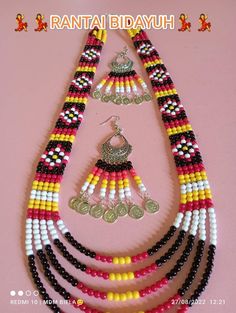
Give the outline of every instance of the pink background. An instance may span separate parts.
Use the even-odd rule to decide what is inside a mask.
[[[43,13],[48,22],[50,14],[132,14],[174,14],[177,20],[180,13],[187,13],[192,23],[192,33],[179,33],[177,29],[169,31],[150,30],[148,34],[160,53],[174,81],[196,134],[203,157],[213,192],[218,220],[219,238],[214,271],[206,291],[201,297],[207,304],[194,306],[190,312],[234,313],[235,295],[235,196],[235,116],[236,112],[235,99],[235,53],[234,14],[236,7],[235,1],[184,1],[158,1],[154,0],[136,1],[65,1],[36,1],[1,1],[1,122],[1,210],[1,309],[6,312],[50,312],[45,305],[14,305],[9,302],[13,299],[38,299],[34,297],[10,297],[10,290],[35,290],[26,269],[24,251],[24,222],[27,203],[33,175],[37,161],[47,143],[49,133],[55,122],[64,100],[67,89],[85,42],[86,31],[48,31],[48,33],[37,33],[33,31],[36,13]],[[171,224],[176,213],[179,199],[179,189],[169,145],[155,101],[138,106],[121,107],[89,99],[84,122],[81,127],[73,150],[70,164],[65,173],[61,194],[61,215],[77,238],[91,249],[114,254],[133,254],[144,250],[156,241]],[[134,148],[131,158],[152,196],[160,202],[161,207],[160,214],[153,216],[147,216],[138,222],[126,218],[111,226],[86,216],[82,217],[67,207],[68,199],[78,191],[88,171],[99,156],[99,146],[111,132],[111,125],[99,126],[101,122],[114,114],[120,116],[122,126],[128,139]],[[126,44],[130,49],[129,55],[135,62],[135,69],[147,79],[125,31],[108,31],[108,39],[95,80],[96,84],[108,70],[108,63]],[[145,280],[141,280],[120,284],[108,283],[104,284],[98,279],[93,279],[76,271],[66,262],[68,270],[80,279],[94,287],[120,289],[119,285],[125,285],[126,289],[139,289],[150,284],[167,272],[177,259],[177,255],[168,263],[159,272]],[[166,288],[163,292],[148,297],[142,302],[113,305],[113,312],[128,313],[142,309],[148,309],[161,302],[176,291],[176,285],[174,281],[170,288]],[[199,13],[207,13],[212,24],[212,32],[201,33],[197,31]],[[28,33],[15,33],[15,17],[18,12],[24,13],[29,26]],[[96,300],[83,297],[86,301],[99,308],[112,307]],[[226,301],[225,305],[209,305],[210,299],[217,300],[222,299]],[[178,287],[184,278],[186,270],[176,277]],[[93,266],[92,260],[77,255],[88,264]],[[55,299],[60,299],[49,287],[49,294]],[[73,308],[62,306],[68,312],[73,312]],[[69,291],[73,290],[67,283],[63,283]],[[81,296],[78,290],[74,295]],[[111,267],[99,265],[105,269]]]

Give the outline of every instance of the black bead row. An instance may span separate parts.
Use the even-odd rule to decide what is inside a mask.
[[[30,255],[29,257],[28,255],[28,261],[29,271],[30,271],[35,285],[40,295],[45,302],[46,305],[55,313],[62,313],[62,311],[54,302],[53,304],[53,300],[49,295],[44,287],[44,286],[39,276],[35,262],[35,258],[34,255]],[[49,269],[44,265],[45,270]],[[53,279],[53,276],[50,276],[51,279]],[[44,263],[45,264],[45,260]]]
[[[180,296],[184,296],[184,295],[187,291],[193,282],[194,279],[197,273],[197,271],[200,265],[201,260],[203,255],[205,243],[203,240],[199,240],[198,243],[195,256],[194,257],[193,262],[190,269],[188,274],[182,286],[178,289],[178,293]]]
[[[187,243],[181,255],[177,261],[175,266],[166,274],[166,278],[169,280],[172,280],[182,268],[185,263],[187,260],[192,250],[193,249],[195,236],[193,235],[189,235],[188,238]]]
[[[165,254],[155,261],[155,262],[158,267],[165,263],[169,260],[170,260],[172,256],[178,249],[181,245],[185,237],[186,233],[184,230],[180,230],[179,234],[177,238],[170,248],[169,248]]]
[[[71,254],[69,252],[65,246],[59,239],[56,239],[53,241],[56,246],[61,252],[64,258],[68,260],[74,267],[82,271],[86,271],[87,267],[86,265],[80,262]]]
[[[205,269],[199,284],[198,285],[198,286],[194,291],[190,298],[188,300],[188,305],[191,307],[200,296],[201,294],[205,289],[208,283],[213,269],[214,263],[214,258],[215,254],[216,246],[211,244],[209,247],[208,252],[206,268]]]
[[[124,77],[124,75],[128,77],[133,77],[136,73],[136,71],[134,70],[129,71],[120,73],[119,73],[112,71],[107,75],[110,77]]]
[[[56,257],[56,256],[53,251],[50,244],[45,246],[46,253],[52,265],[55,269],[60,275],[62,277],[74,287],[78,285],[78,281],[75,277],[68,273],[66,269],[60,264]]]
[[[94,258],[96,257],[96,253],[95,252],[88,249],[84,247],[84,246],[74,239],[74,238],[71,234],[70,232],[66,232],[64,236],[69,243],[74,247],[81,253],[89,257]]]
[[[132,163],[131,161],[124,162],[119,164],[110,164],[100,159],[96,162],[95,166],[105,171],[110,172],[119,172],[125,170],[131,170],[133,168]]]
[[[147,251],[148,255],[151,256],[159,251],[161,247],[165,245],[173,236],[175,233],[177,229],[176,227],[172,225],[165,235],[158,241],[149,249]]]

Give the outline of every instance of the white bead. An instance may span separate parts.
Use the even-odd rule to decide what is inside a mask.
[[[50,245],[50,241],[47,239],[48,240],[44,240],[43,243],[45,245]]]
[[[201,235],[200,234],[199,239],[205,241],[206,240],[206,236],[205,235]]]
[[[59,239],[58,234],[56,234],[52,235],[52,237],[53,241],[54,239],[58,239],[58,237]]]
[[[41,244],[41,240],[39,239],[35,240],[34,241],[35,246],[36,245]]]
[[[41,225],[40,229],[43,230],[47,229],[47,226],[45,225]]]
[[[25,228],[28,229],[32,229],[32,225],[30,224],[26,224]]]
[[[32,234],[26,234],[25,238],[28,239],[32,239],[33,235],[32,237]]]
[[[25,239],[25,245],[31,245],[32,244],[32,240],[31,239],[27,239],[26,241]]]
[[[41,238],[40,234],[36,234],[35,236],[34,234],[34,239],[40,239]]]
[[[26,229],[26,234],[32,234],[32,229]]]
[[[27,256],[32,255],[33,255],[33,250],[27,250],[26,253]]]
[[[28,244],[25,246],[26,250],[32,250],[32,244]]]
[[[33,230],[33,233],[34,235],[39,234],[39,230],[38,229],[34,229],[36,230]]]
[[[65,224],[64,223],[62,220],[58,220],[57,223],[57,225]]]
[[[124,199],[125,197],[125,195],[121,194],[119,196],[120,199]]]
[[[41,250],[42,248],[42,244],[39,244],[35,246],[36,250]]]
[[[47,234],[47,230],[41,230],[41,234],[43,235]]]
[[[47,225],[53,225],[53,221],[52,220],[48,220],[47,223]]]
[[[206,213],[206,209],[202,208],[201,207],[200,212],[205,213]]]
[[[52,230],[50,230],[50,234],[52,235],[57,233],[58,232],[54,229]]]
[[[48,239],[48,235],[44,235],[40,238],[43,240],[47,240]]]
[[[46,223],[46,221],[45,220],[41,220],[40,223],[41,225],[45,225]]]
[[[26,224],[32,224],[32,219],[28,218],[26,220]]]
[[[49,230],[54,229],[54,225],[49,225],[48,228]]]
[[[33,224],[39,224],[39,220],[38,219],[34,219],[33,222]]]
[[[62,231],[63,234],[67,233],[68,231],[67,227],[66,229],[65,227]]]

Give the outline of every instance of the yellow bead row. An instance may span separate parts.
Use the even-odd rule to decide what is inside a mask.
[[[113,281],[118,280],[116,281],[127,280],[133,280],[135,278],[134,273],[134,272],[127,272],[122,273],[110,273],[109,276],[109,280]]]
[[[171,128],[168,128],[167,131],[168,136],[180,133],[185,132],[192,130],[192,128],[190,124],[186,124],[186,125],[179,126]]]
[[[157,64],[163,64],[162,60],[160,59],[156,59],[155,61],[151,61],[144,63],[144,67],[146,68],[154,66]]]
[[[155,93],[156,98],[167,96],[173,95],[177,95],[177,93],[176,89],[170,89],[172,90],[168,90],[156,92]]]
[[[73,135],[57,134],[51,134],[50,139],[51,140],[65,141],[69,141],[69,142],[73,143],[75,139],[75,136]]]
[[[123,179],[119,179],[118,182],[118,187],[119,189],[123,189],[124,187],[124,183]],[[117,264],[119,264],[118,262]]]
[[[180,185],[192,182],[194,182],[203,180],[207,180],[207,176],[205,171],[200,171],[202,172],[198,172],[187,174],[183,174],[178,176],[179,180]]]
[[[86,179],[87,182],[90,183],[91,183],[92,180],[94,176],[91,172]]]
[[[138,175],[134,176],[134,179],[137,185],[140,186],[138,185],[142,184],[142,180],[141,180],[140,176],[136,176]]]
[[[68,97],[68,95],[65,99],[65,102],[80,103],[86,104],[88,100],[88,98],[84,97]]]
[[[80,67],[82,66],[80,66],[76,68],[76,71],[85,72],[94,72],[95,74],[96,70],[96,67],[84,66]]]
[[[42,191],[59,192],[60,188],[60,184],[58,183],[53,183],[37,181],[33,181],[32,188],[32,189]]]
[[[114,265],[115,263],[116,265],[120,264],[121,265],[126,264],[130,264],[131,262],[131,257],[129,256],[125,256],[127,257],[114,257],[112,261]]]
[[[107,295],[107,299],[110,301],[123,301],[135,299],[139,299],[140,297],[140,295],[138,291],[128,291],[125,293],[120,293],[108,292]]]
[[[107,39],[107,31],[104,29],[98,29],[100,30],[95,30],[92,32],[92,36],[93,35],[99,40],[105,43]]]
[[[110,180],[109,184],[109,188],[110,190],[114,190],[116,186],[116,181],[114,180]]]
[[[96,186],[98,182],[100,178],[100,177],[95,175],[92,180],[91,183],[91,184],[95,186],[95,184]]]
[[[142,28],[138,27],[135,29],[128,29],[127,31],[130,37],[132,38],[142,30],[140,29]]]
[[[102,181],[101,188],[105,188],[106,189],[108,184],[108,180],[107,179],[103,179]]]

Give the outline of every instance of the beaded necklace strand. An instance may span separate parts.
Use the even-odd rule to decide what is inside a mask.
[[[179,179],[181,196],[179,210],[173,224],[165,235],[146,251],[133,256],[114,257],[107,255],[102,255],[85,247],[74,238],[63,221],[60,217],[58,205],[60,185],[65,167],[68,161],[77,130],[81,122],[103,46],[106,40],[106,30],[95,29],[90,32],[76,72],[72,81],[63,107],[50,138],[49,142],[38,164],[27,211],[26,228],[26,252],[28,259],[28,263],[33,280],[41,296],[53,312],[64,313],[51,299],[40,279],[35,260],[37,255],[43,273],[53,288],[57,292],[73,306],[87,313],[103,313],[91,307],[85,303],[78,303],[77,298],[71,295],[64,287],[59,284],[55,276],[50,269],[50,264],[58,274],[79,291],[92,297],[110,301],[126,301],[146,296],[159,290],[168,284],[182,269],[193,249],[195,242],[197,247],[191,267],[182,285],[172,297],[155,308],[145,311],[141,311],[137,313],[162,313],[176,305],[178,313],[184,313],[198,298],[207,285],[213,266],[217,237],[216,217],[211,198],[211,193],[204,166],[194,134],[171,78],[157,52],[144,31],[140,29],[127,30],[136,50],[149,76],[155,96],[157,100],[166,130],[169,137]],[[168,261],[182,245],[187,234],[187,242],[180,256],[173,267],[163,278],[141,290],[136,290],[119,293],[109,291],[102,292],[89,287],[70,274],[59,262],[52,248],[51,240],[56,248],[63,257],[76,268],[93,277],[119,281],[137,279],[153,273]],[[135,271],[117,273],[107,272],[88,267],[71,254],[59,238],[59,234],[79,252],[98,261],[122,265],[140,262],[157,253],[178,232],[177,238],[167,251],[150,265]],[[206,228],[207,218],[210,226],[209,244],[207,254],[207,262],[200,281],[192,294],[187,300],[186,304],[178,304],[194,281],[201,262],[207,237]]]

